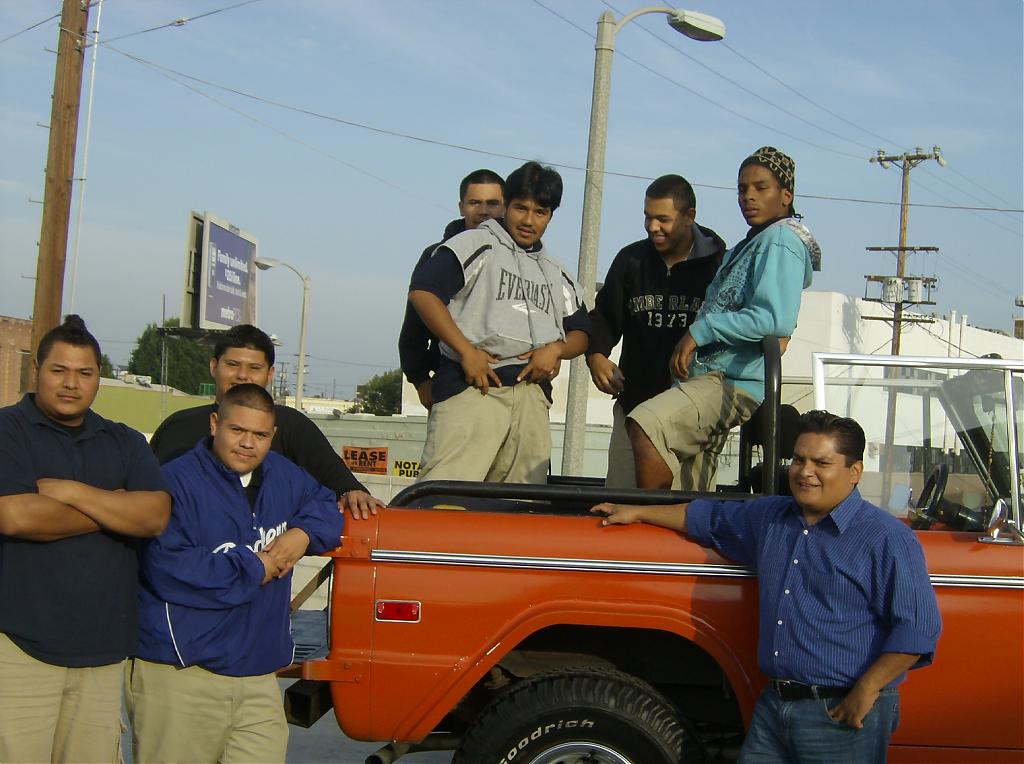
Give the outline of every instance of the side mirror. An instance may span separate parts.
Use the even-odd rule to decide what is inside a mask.
[[[1021,530],[1012,520],[1008,519],[1008,508],[1004,499],[1000,498],[995,503],[985,519],[986,535],[980,536],[978,540],[983,543],[997,544],[1024,545],[1024,534]]]
[[[985,524],[987,536],[998,537],[1003,524],[1007,518],[1008,510],[1005,500],[1000,497],[995,503]]]

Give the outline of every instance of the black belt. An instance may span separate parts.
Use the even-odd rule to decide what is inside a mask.
[[[789,680],[771,680],[769,686],[786,702],[802,700],[828,698],[845,697],[851,690],[850,688],[815,686]]]

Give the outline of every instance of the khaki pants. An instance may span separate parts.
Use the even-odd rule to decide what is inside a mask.
[[[143,764],[224,764],[264,762],[284,762],[287,748],[288,734],[281,695],[275,674],[244,677],[221,676],[197,666],[183,668],[136,659],[130,660],[126,668],[125,695],[133,729],[134,760]]]
[[[551,450],[550,426],[548,412],[550,404],[538,384],[521,383],[516,385],[489,389],[485,396],[474,387],[433,406],[430,412],[419,480],[465,480],[516,483],[546,483]]]
[[[713,488],[717,469],[717,460],[730,430],[748,420],[760,404],[748,393],[725,381],[720,371],[689,379],[635,407],[627,417],[643,429],[673,474],[673,490],[707,491]]]
[[[0,762],[26,764],[40,762],[96,762],[115,764],[121,760],[121,691],[122,663],[86,668],[68,668],[44,663],[26,654],[4,634],[0,633]]]
[[[607,476],[605,482],[606,487],[615,489],[636,488],[635,462],[633,452],[626,425],[626,419],[624,411],[619,402],[615,402],[613,406],[613,421],[608,450]]]

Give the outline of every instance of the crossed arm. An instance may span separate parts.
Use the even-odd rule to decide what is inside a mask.
[[[48,478],[37,481],[38,494],[28,493],[0,497],[0,534],[35,541],[52,541],[91,533],[103,528],[126,536],[141,537],[153,537],[162,532],[170,515],[171,503],[169,495],[161,491],[108,491],[75,481]]]

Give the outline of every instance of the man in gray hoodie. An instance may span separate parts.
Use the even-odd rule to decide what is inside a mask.
[[[506,181],[507,214],[502,221],[490,220],[445,242],[414,274],[408,297],[425,324],[440,341],[441,359],[433,381],[433,397],[419,479],[448,479],[543,483],[546,478],[551,447],[548,413],[552,381],[563,361],[580,355],[587,348],[590,323],[577,283],[545,250],[541,239],[562,196],[562,180],[555,170],[530,161],[511,174]]]

